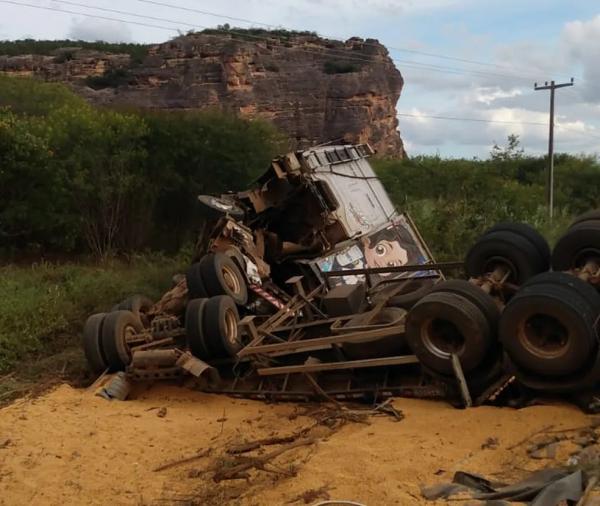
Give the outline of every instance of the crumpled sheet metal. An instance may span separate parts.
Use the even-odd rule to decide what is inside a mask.
[[[494,484],[482,477],[474,474],[463,472],[456,473],[452,483],[434,485],[434,486],[422,488],[422,496],[429,500],[446,499],[459,494],[469,493],[473,499],[482,500],[488,506],[499,506],[508,505],[514,502],[524,502],[529,501],[530,506],[558,506],[563,500],[577,501],[582,497],[585,487],[583,473],[579,470],[574,472],[562,469],[546,469],[531,474],[529,477],[515,484],[509,485]]]

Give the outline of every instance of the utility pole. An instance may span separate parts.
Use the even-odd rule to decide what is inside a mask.
[[[548,155],[549,164],[547,174],[547,202],[549,217],[551,221],[553,217],[554,193],[554,111],[555,89],[574,85],[574,78],[571,78],[570,82],[558,84],[554,83],[556,82],[551,80],[550,84],[546,81],[544,86],[538,86],[537,82],[534,85],[534,91],[545,90],[550,90],[550,107],[549,130]]]

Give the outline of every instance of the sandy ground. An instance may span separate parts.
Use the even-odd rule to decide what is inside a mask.
[[[279,474],[253,471],[248,480],[233,480],[215,484],[205,470],[216,464],[230,445],[275,435],[287,435],[314,424],[314,419],[301,414],[307,407],[291,404],[271,404],[205,394],[174,386],[158,385],[137,394],[133,401],[105,401],[89,392],[62,385],[41,398],[21,400],[0,410],[0,505],[54,505],[109,504],[114,505],[181,504],[193,499],[198,504],[229,504],[258,505],[305,504],[299,495],[323,487],[332,499],[356,500],[367,505],[426,504],[420,496],[420,485],[449,481],[456,470],[465,470],[507,479],[550,465],[549,461],[529,459],[523,444],[511,450],[511,446],[544,427],[567,428],[589,424],[589,418],[570,405],[530,407],[519,411],[507,408],[482,407],[460,411],[440,402],[394,399],[394,406],[406,416],[400,423],[387,416],[370,417],[370,423],[348,423],[335,432],[314,430],[318,443],[290,450],[274,461]],[[161,465],[192,455],[211,447],[211,455],[161,471],[153,470]],[[497,447],[486,448],[489,438],[497,438]],[[326,495],[306,499],[314,505]],[[557,456],[564,462],[569,454]],[[295,471],[293,478],[284,474]]]

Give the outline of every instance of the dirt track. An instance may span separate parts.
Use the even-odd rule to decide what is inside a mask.
[[[310,417],[299,415],[305,407],[291,404],[276,405],[204,394],[172,386],[157,386],[138,394],[136,400],[108,402],[87,392],[63,385],[43,397],[20,401],[0,411],[0,505],[118,504],[170,504],[192,498],[200,504],[239,504],[250,505],[283,504],[310,490],[326,487],[331,499],[348,499],[371,505],[394,504],[421,504],[420,485],[450,480],[455,470],[471,471],[512,480],[524,472],[549,465],[548,461],[527,459],[523,445],[508,451],[510,446],[549,424],[562,428],[585,425],[589,419],[574,407],[560,405],[527,408],[519,411],[489,407],[461,411],[439,402],[395,399],[394,406],[406,415],[404,421],[396,422],[390,417],[373,417],[368,424],[350,423],[331,435],[324,429],[317,444],[291,450],[275,460],[280,472],[297,471],[296,477],[253,471],[249,480],[234,480],[215,484],[208,475],[200,472],[219,460],[220,452],[227,446],[249,440],[292,433],[314,422]],[[208,447],[213,449],[211,456],[157,472],[153,471],[157,466],[192,455]],[[489,438],[498,438],[497,449],[481,448]],[[160,408],[167,408],[164,417],[158,416]],[[313,498],[312,504],[326,497]],[[301,499],[292,504],[305,504]],[[567,458],[559,452],[558,459]]]

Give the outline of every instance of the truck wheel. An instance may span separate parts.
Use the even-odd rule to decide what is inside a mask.
[[[456,279],[443,281],[435,285],[430,293],[443,292],[455,293],[464,297],[479,308],[485,316],[489,324],[493,335],[495,335],[498,321],[500,316],[500,311],[493,298],[479,287],[468,281]]]
[[[185,318],[185,326],[188,346],[193,355],[203,360],[211,358],[206,341],[206,337],[203,330],[204,312],[208,299],[193,299],[186,305]]]
[[[522,236],[510,231],[499,231],[485,234],[472,246],[467,255],[465,263],[467,274],[471,277],[478,277],[494,271],[496,267],[501,266],[508,269],[510,273],[508,280],[519,285],[534,275],[548,270],[549,265],[532,242]]]
[[[600,209],[594,209],[596,210],[591,210],[581,214],[574,219],[569,228],[574,226],[585,221],[600,220]]]
[[[593,286],[573,275],[568,273],[554,271],[540,274],[530,279],[522,286],[521,290],[524,294],[532,285],[547,284],[557,286],[561,286],[569,289],[575,293],[584,297],[586,301],[590,304],[594,312],[600,315],[600,295]]]
[[[207,298],[208,296],[202,277],[201,272],[200,262],[196,262],[190,266],[186,273],[186,279],[189,297],[190,299],[203,298]]]
[[[216,357],[234,357],[242,347],[238,329],[239,315],[236,304],[230,296],[224,295],[209,298],[204,309],[203,316],[203,329],[210,352]]]
[[[426,367],[441,374],[448,375],[453,373],[450,354],[454,353],[458,356],[465,374],[475,369],[482,363],[493,344],[492,333],[485,314],[478,307],[465,297],[456,293],[436,292],[426,296],[409,311],[406,324],[406,339],[413,352]]]
[[[595,259],[600,261],[600,220],[590,220],[581,222],[572,226],[558,241],[555,246],[552,255],[552,266],[555,271],[566,271],[575,268],[581,267],[589,260]]]
[[[409,281],[401,293],[390,298],[387,304],[389,307],[400,308],[407,310],[414,306],[418,301],[431,291],[434,285],[434,281],[431,279],[418,280],[418,277],[413,280]]]
[[[207,292],[212,296],[223,295],[227,295],[231,297],[237,305],[246,305],[248,298],[247,286],[245,278],[236,264],[229,256],[223,253],[207,254],[199,263],[203,282]]]
[[[374,338],[364,341],[348,343],[344,343],[342,346],[344,353],[349,360],[360,360],[405,354],[407,348],[404,335],[400,334],[379,338]],[[373,325],[390,324],[401,319],[406,315],[406,311],[402,309],[393,307],[388,307],[382,309],[372,320],[369,324]],[[364,320],[365,316],[364,313],[351,318],[346,324],[347,327],[360,326]]]
[[[100,373],[106,370],[108,366],[101,343],[103,322],[107,313],[99,313],[90,316],[86,321],[83,329],[82,338],[82,345],[85,357],[90,368],[94,373]]]
[[[575,373],[581,369],[595,352],[597,337],[595,324],[598,314],[582,293],[578,293],[570,287],[550,284],[533,284],[518,292],[505,307],[500,320],[499,331],[500,339],[507,353],[516,366],[528,372],[546,377],[564,376]]]
[[[548,266],[550,265],[551,251],[547,241],[535,228],[528,224],[524,223],[507,222],[503,222],[493,226],[484,233],[484,235],[499,231],[507,231],[515,233],[526,239],[534,245]]]
[[[113,307],[111,311],[125,310],[130,311],[136,315],[137,315],[143,325],[146,326],[148,323],[145,313],[154,305],[153,301],[144,295],[137,294],[129,297],[117,305]]]
[[[104,350],[108,366],[114,371],[123,370],[131,361],[131,353],[128,341],[129,336],[140,332],[144,329],[139,320],[132,312],[124,310],[120,310],[106,314],[102,328],[102,346]]]

